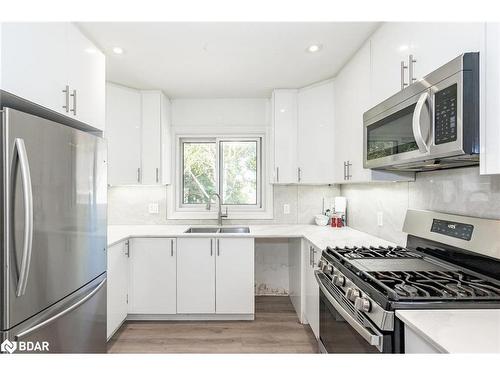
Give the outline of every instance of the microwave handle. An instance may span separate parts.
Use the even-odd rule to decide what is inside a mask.
[[[418,100],[413,114],[412,123],[412,128],[414,137],[420,152],[422,153],[426,153],[430,150],[424,139],[422,135],[420,120],[423,107],[430,98],[429,94],[426,90],[426,92],[422,93]]]

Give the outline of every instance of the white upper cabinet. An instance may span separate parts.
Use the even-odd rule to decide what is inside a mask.
[[[420,79],[426,75],[464,52],[478,52],[482,50],[484,43],[484,24],[478,23],[385,23],[374,33],[371,39],[371,101],[372,107],[396,93],[408,84]],[[411,62],[409,56],[413,57]],[[405,65],[403,70],[401,64]]]
[[[108,142],[108,183],[111,185],[124,185],[139,184],[141,176],[141,99],[140,92],[125,87],[112,84],[106,84],[106,124],[105,137]]]
[[[485,25],[484,23],[476,23],[463,22],[459,23],[410,23],[406,25],[406,33],[410,35],[410,48],[408,53],[414,55],[413,74],[415,79],[419,80],[439,67],[450,61],[461,54],[468,52],[479,52],[483,49]]]
[[[92,42],[85,37],[74,25],[68,24],[69,63],[68,72],[68,82],[70,89],[70,116],[73,115],[76,119],[104,131],[105,121],[105,55],[95,47]]]
[[[103,130],[105,121],[105,103],[104,99],[105,85],[105,56],[72,23],[1,23],[1,89],[10,93],[72,118],[83,122],[99,130]]]
[[[147,185],[170,184],[171,139],[170,132],[170,102],[160,90],[141,91],[114,84],[108,82],[106,92],[106,127],[105,136],[108,141],[108,181],[110,185],[135,185],[140,184]]]
[[[500,174],[500,128],[499,124],[500,114],[500,23],[488,23],[486,26],[486,41],[485,46],[486,52],[481,64],[482,74],[482,80],[481,95],[483,99],[481,108],[483,115],[481,119],[481,139],[480,170],[481,174]]]
[[[297,154],[297,90],[291,89],[279,89],[274,91],[272,96],[274,143],[274,177],[273,181],[276,183],[298,183]]]
[[[15,95],[60,113],[67,114],[64,108],[65,102],[65,95],[63,91],[68,83],[67,79],[69,66],[66,61],[67,47],[67,25],[63,23],[1,23],[1,46],[2,50],[1,57],[1,77],[2,89]]]
[[[335,178],[335,168],[333,148],[334,142],[334,85],[333,80],[316,85],[300,89],[298,93],[298,135],[297,139],[298,163],[298,182],[311,184],[332,183]]]
[[[274,183],[288,184],[293,183],[318,184],[334,182],[334,174],[333,155],[332,151],[334,131],[334,94],[333,81],[330,81],[298,90],[292,89],[280,89],[273,92],[274,165]]]
[[[363,113],[370,108],[370,43],[368,40],[336,77],[335,84],[335,143],[333,149],[334,155],[333,159],[335,176],[335,183],[346,183],[378,181],[405,181],[414,179],[414,173],[400,173],[370,170],[363,167],[364,128],[363,121]]]
[[[365,57],[369,63],[371,60],[371,73],[369,78],[371,97],[371,106],[375,105],[399,91],[402,87],[402,82],[408,83],[408,69],[404,69],[404,78],[401,74],[401,64],[404,63],[407,67],[409,54],[408,50],[411,44],[410,35],[406,30],[406,23],[385,23],[374,33],[371,39],[371,56]]]
[[[161,165],[161,114],[160,110],[161,102],[161,93],[157,91],[141,91],[142,103],[142,174],[141,182],[148,185],[160,183]]]
[[[162,158],[163,152],[167,156],[170,151],[170,102],[160,90],[148,90],[146,91],[141,91],[142,103],[142,157],[141,182],[146,185],[163,184],[169,183],[169,162],[170,158]]]
[[[337,76],[335,82],[335,145],[333,149],[335,154],[335,181],[342,182],[353,181],[357,182],[370,180],[370,170],[363,168],[363,113],[370,107],[370,42],[363,46]],[[351,164],[352,172],[348,173],[347,163]]]

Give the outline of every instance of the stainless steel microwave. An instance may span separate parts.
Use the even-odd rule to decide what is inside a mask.
[[[422,171],[475,165],[479,163],[479,53],[464,53],[428,75],[364,113],[363,117],[364,127],[364,168],[404,171]]]

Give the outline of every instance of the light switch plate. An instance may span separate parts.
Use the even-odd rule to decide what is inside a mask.
[[[381,227],[382,225],[383,227],[383,213],[382,211],[378,211],[377,214],[377,225]]]
[[[159,212],[159,204],[157,202],[153,202],[148,204],[148,212],[151,214],[158,214]]]
[[[283,207],[283,213],[286,214],[290,214],[290,205],[288,204],[284,204]]]

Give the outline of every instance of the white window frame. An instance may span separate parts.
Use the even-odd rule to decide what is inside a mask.
[[[206,204],[183,204],[183,142],[193,141],[191,142],[215,141],[218,148],[216,164],[217,170],[221,168],[219,159],[220,149],[220,141],[257,141],[257,163],[259,167],[257,173],[257,205],[222,205],[224,211],[228,207],[229,220],[236,219],[273,219],[273,202],[272,185],[269,179],[269,168],[270,162],[268,149],[270,137],[266,128],[265,132],[250,131],[237,134],[220,131],[214,134],[197,132],[179,133],[174,135],[173,159],[174,183],[167,188],[167,219],[216,219],[218,204],[212,204],[210,211],[206,210]],[[218,189],[220,189],[219,173],[216,171],[216,180]],[[216,198],[212,197],[212,202],[216,202]]]
[[[190,208],[199,211],[206,208],[206,204],[194,204],[184,203],[184,180],[183,176],[184,164],[184,144],[189,143],[214,143],[216,148],[215,173],[215,183],[220,197],[224,200],[222,191],[223,183],[221,175],[223,166],[222,147],[223,142],[256,142],[257,169],[256,174],[256,204],[223,204],[223,206],[227,206],[237,211],[248,210],[254,210],[262,208],[262,162],[261,147],[262,137],[215,137],[211,138],[199,137],[192,137],[180,138],[179,142],[180,156],[180,166],[178,170],[180,185],[178,190],[179,198],[178,196],[180,208]],[[212,203],[216,198],[212,197],[211,199]]]

